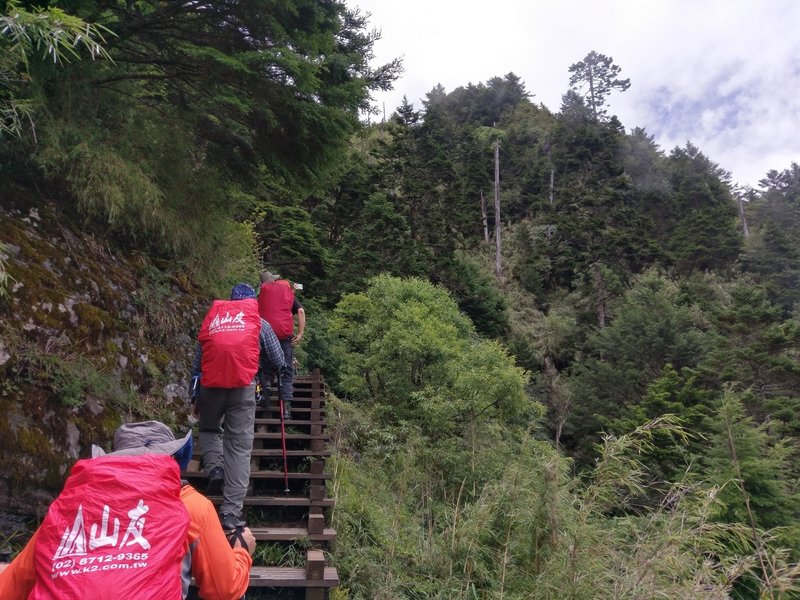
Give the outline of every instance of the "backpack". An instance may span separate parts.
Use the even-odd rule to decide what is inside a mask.
[[[294,329],[294,322],[292,310],[295,298],[295,294],[291,283],[286,280],[278,280],[263,283],[260,289],[258,297],[258,307],[260,316],[269,323],[279,340],[284,340],[292,336]]]
[[[258,305],[255,298],[240,300],[216,300],[205,317],[198,336],[202,349],[201,370],[201,383],[204,387],[235,388],[247,386],[253,381],[259,367],[261,319],[258,312]]]
[[[188,512],[180,498],[181,483],[178,464],[171,456],[152,454],[124,456],[111,454],[91,459],[80,460],[73,467],[61,493],[51,505],[38,533],[34,548],[36,582],[28,600],[62,599],[73,600],[180,600],[182,596],[181,565],[188,548],[187,535],[189,524]]]

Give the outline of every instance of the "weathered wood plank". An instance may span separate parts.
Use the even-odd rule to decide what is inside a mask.
[[[325,434],[314,435],[308,434],[286,433],[286,440],[322,440],[326,441],[329,440],[329,436]],[[254,435],[255,439],[260,439],[281,440],[281,432],[256,432]]]
[[[335,539],[336,535],[336,531],[331,528],[326,528],[320,533],[310,533],[306,527],[252,527],[251,530],[256,540],[263,541],[294,541],[303,538],[307,538],[311,541],[330,541]]]
[[[304,472],[300,473],[292,472],[288,472],[288,479],[297,480],[311,479],[318,480],[325,480],[333,478],[331,473],[316,473]],[[284,479],[284,471],[259,470],[251,470],[250,479]],[[187,470],[182,474],[186,479],[206,478],[205,472],[200,471],[191,471]]]
[[[322,457],[329,456],[333,453],[329,448],[316,451],[312,450],[286,450],[287,457]],[[254,448],[251,452],[251,456],[256,457],[282,457],[282,449],[278,448]],[[194,471],[200,471],[199,462],[203,452],[199,451],[193,455],[194,460],[190,465],[189,470]]]
[[[252,567],[250,577],[250,586],[255,587],[281,587],[304,588],[327,588],[339,585],[338,573],[334,567],[324,567],[321,579],[311,580],[307,578],[305,569],[301,568],[275,567]]]
[[[282,495],[278,496],[249,496],[244,499],[244,506],[265,506],[288,507],[310,507],[311,509],[325,507],[330,507],[335,505],[335,500],[331,498],[324,498],[313,500],[307,497],[287,496]],[[208,499],[215,505],[220,505],[223,499],[222,496],[209,496]]]

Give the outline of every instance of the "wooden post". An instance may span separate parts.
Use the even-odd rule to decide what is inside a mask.
[[[321,580],[324,576],[324,570],[325,560],[323,551],[319,550],[308,550],[307,553],[306,576],[308,580]]]
[[[312,501],[319,501],[325,499],[325,492],[326,492],[324,483],[321,484],[316,482],[312,481],[309,488],[309,499]]]
[[[495,230],[496,259],[495,272],[499,278],[502,274],[501,251],[501,224],[500,207],[499,186],[500,182],[499,169],[499,150],[500,144],[498,139],[495,143]]]
[[[324,532],[325,524],[325,518],[323,514],[308,514],[308,526],[307,530],[309,534],[321,534]]]
[[[305,600],[324,600],[325,596],[325,588],[307,588],[306,591]]]

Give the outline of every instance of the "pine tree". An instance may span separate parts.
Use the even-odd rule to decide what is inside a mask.
[[[766,582],[767,596],[751,592],[752,583],[745,577],[739,583],[737,596],[741,598],[775,597],[770,580],[774,566],[766,557],[766,548],[762,531],[780,527],[775,533],[779,545],[789,548],[797,548],[800,543],[800,530],[795,525],[800,515],[800,500],[788,476],[792,450],[787,441],[775,439],[764,426],[758,426],[746,415],[741,398],[729,390],[722,395],[714,418],[707,452],[703,460],[705,477],[720,487],[718,497],[722,504],[718,519],[724,522],[744,525],[750,529],[750,541],[757,557],[758,576]]]
[[[782,307],[785,314],[789,314],[795,305],[800,304],[800,248],[796,242],[800,237],[800,165],[793,163],[791,167],[781,172],[770,171],[760,183],[765,189],[748,203],[747,212],[752,234],[742,260],[745,270],[756,274],[767,287],[770,297]]]
[[[670,202],[672,212],[670,221],[672,225],[665,241],[666,251],[679,272],[687,273],[693,270],[723,270],[730,267],[742,249],[743,241],[737,226],[737,204],[732,195],[729,184],[729,174],[721,169],[690,143],[684,148],[675,148],[668,159],[669,179],[673,192]]]
[[[630,86],[630,79],[618,79],[621,68],[613,63],[612,58],[591,50],[583,60],[570,66],[568,70],[571,74],[569,82],[574,92],[584,98],[596,122],[606,118],[605,99],[613,90],[626,91]]]
[[[781,308],[769,302],[765,289],[749,280],[737,281],[731,288],[729,298],[714,307],[710,312],[716,327],[715,345],[702,364],[699,371],[707,387],[719,390],[726,384],[748,392],[744,398],[749,415],[759,423],[768,424],[771,432],[794,437],[800,435],[800,357],[800,322],[796,319],[783,320]]]

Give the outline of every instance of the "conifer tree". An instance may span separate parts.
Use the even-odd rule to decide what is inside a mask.
[[[672,190],[670,204],[672,213],[668,221],[672,226],[665,241],[666,250],[674,264],[683,274],[694,270],[723,270],[730,267],[742,249],[743,241],[736,222],[738,210],[729,185],[729,174],[721,169],[691,143],[684,148],[674,148],[668,159],[669,179]]]
[[[776,533],[782,546],[796,548],[800,541],[800,530],[794,525],[800,517],[800,500],[789,477],[788,465],[792,458],[792,449],[788,440],[780,440],[771,435],[766,425],[758,425],[746,414],[741,397],[727,389],[718,404],[716,414],[712,420],[708,450],[703,460],[705,477],[720,487],[719,496],[723,506],[718,518],[724,522],[745,524],[750,530],[752,546],[760,553],[764,551],[760,531],[790,525]],[[762,554],[760,566],[763,575],[769,571]]]
[[[771,298],[781,306],[785,314],[789,314],[796,305],[800,305],[800,245],[796,244],[800,236],[800,165],[793,163],[791,167],[781,172],[772,170],[760,182],[765,191],[754,195],[746,208],[751,226],[751,235],[742,261],[745,269],[757,275],[765,285]]]
[[[585,99],[595,121],[606,119],[605,99],[613,90],[626,91],[630,86],[630,79],[618,79],[621,68],[613,62],[612,58],[594,51],[590,51],[583,60],[573,64],[568,68],[571,74],[569,82],[574,92]]]
[[[759,423],[768,423],[771,433],[794,437],[800,436],[800,396],[797,391],[800,387],[800,321],[795,318],[783,319],[781,307],[771,304],[764,287],[746,279],[734,283],[730,289],[730,296],[711,308],[709,315],[715,324],[716,332],[713,348],[701,365],[698,372],[707,388],[720,389],[727,384],[748,392],[742,399],[750,415]]]

